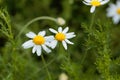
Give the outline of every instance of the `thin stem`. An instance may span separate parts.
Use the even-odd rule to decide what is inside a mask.
[[[68,62],[70,62],[71,58],[71,54],[70,54],[69,50],[64,51],[66,52],[65,56],[68,58]]]
[[[90,30],[91,30],[94,23],[95,13],[93,13],[92,18],[90,25]]]
[[[52,17],[44,16],[40,17],[38,17],[33,19],[26,24],[19,33],[18,36],[19,37],[26,28],[31,24],[39,20],[43,20],[44,19],[53,21],[57,23],[59,23],[56,21],[58,20]]]
[[[94,21],[95,17],[95,13],[93,13],[92,18],[89,29],[90,29],[89,35],[91,33],[94,33],[92,32]],[[82,65],[87,55],[88,49],[87,50],[86,48],[85,53],[81,62]],[[87,36],[89,37],[91,36]]]
[[[51,64],[56,60],[56,56],[55,58],[53,58],[50,62],[45,65],[47,66],[44,66],[35,72],[31,75],[29,76],[31,77],[27,77],[29,78],[25,80],[32,80],[30,79],[36,75],[36,74],[42,70],[43,70]]]
[[[82,60],[81,59],[81,64],[83,64],[83,61],[84,63],[86,56],[87,58],[87,53],[88,49],[84,51],[86,52],[85,53]]]
[[[45,67],[46,67],[46,71],[48,75],[49,79],[50,80],[52,80],[49,70],[48,70],[46,62],[43,55],[41,55],[42,61]]]

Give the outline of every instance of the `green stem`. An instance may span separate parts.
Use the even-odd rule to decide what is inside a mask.
[[[93,13],[92,18],[90,25],[90,30],[91,30],[94,23],[95,13]]]
[[[65,55],[68,59],[69,64],[71,61],[71,55],[69,51],[69,50],[64,51],[67,53]]]
[[[43,55],[41,55],[42,61],[45,67],[46,67],[46,71],[48,75],[49,79],[50,80],[52,80],[49,70],[48,70],[46,62]]]
[[[89,34],[94,32],[92,32],[94,22],[95,14],[96,13],[93,13],[92,18],[89,29],[90,30]],[[87,50],[86,48],[85,53],[81,62],[82,65],[87,55],[88,49]],[[89,36],[88,35],[88,37],[89,37]]]
[[[41,17],[38,17],[33,19],[26,24],[19,33],[17,37],[21,37],[20,36],[25,29],[31,24],[39,20],[43,20],[44,19],[53,21],[57,23],[59,23],[56,21],[58,20],[52,17],[44,16]]]
[[[86,56],[87,58],[87,53],[88,49],[84,51],[86,52],[85,53],[82,60],[81,59],[81,64],[83,64],[83,61],[84,63]]]
[[[38,72],[42,71],[44,69],[54,62],[56,59],[56,57],[54,58],[50,61],[48,61],[50,62],[45,65],[47,66],[43,66],[43,67],[39,69],[31,75],[29,76],[31,77],[27,77],[29,78],[25,80],[31,80],[31,78],[35,76],[37,73],[38,75]]]
[[[3,13],[1,14],[7,25],[9,30],[9,38],[12,39],[13,39],[13,36],[10,23],[9,22],[5,15]]]

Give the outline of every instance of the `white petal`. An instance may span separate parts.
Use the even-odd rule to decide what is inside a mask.
[[[114,17],[112,16],[116,15],[116,9],[107,9],[107,17]]]
[[[120,16],[116,15],[113,17],[113,20],[114,24],[118,24],[120,20]]]
[[[110,5],[109,3],[110,9],[116,9],[118,7],[114,4],[110,3]]]
[[[49,47],[51,47],[50,44],[50,42],[45,42],[44,44]]]
[[[35,53],[37,49],[36,45],[35,45],[32,50],[32,53]]]
[[[38,34],[38,35],[45,36],[46,32],[44,31],[40,31]]]
[[[62,33],[67,33],[69,29],[69,27],[66,27],[63,31]]]
[[[41,54],[41,46],[36,46],[37,51],[36,52],[39,57]]]
[[[58,30],[58,32],[62,32],[62,27],[59,27]]]
[[[119,8],[120,6],[120,1],[118,0],[116,2],[117,7]]]
[[[62,41],[63,46],[65,49],[66,51],[67,49],[67,45],[65,41]]]
[[[90,2],[92,1],[90,0],[84,0],[84,1],[89,3]]]
[[[50,42],[54,40],[54,37],[52,36],[48,36],[44,37],[46,41],[46,42]]]
[[[32,40],[28,40],[30,41],[26,41],[26,42],[22,44],[22,47],[25,49],[30,48],[34,46],[34,44]]]
[[[68,39],[70,39],[76,36],[77,35],[70,35],[65,37]]]
[[[72,32],[70,32],[66,34],[67,36],[70,35],[74,35],[76,33]]]
[[[49,28],[50,31],[54,33],[59,33],[57,31],[51,28]]]
[[[109,0],[105,0],[101,2],[101,5],[103,5],[109,2]]]
[[[90,10],[91,14],[92,13],[94,12],[96,7],[94,6],[92,6]]]
[[[107,8],[107,15],[108,17],[112,17],[117,14],[116,11],[117,8],[116,5],[113,4],[109,4],[109,8]]]
[[[48,53],[50,53],[52,51],[44,45],[42,45],[42,46],[45,52],[46,51]]]
[[[91,4],[84,1],[82,2],[86,5],[91,5]]]
[[[74,33],[75,32],[71,32],[66,34],[66,38],[68,39],[72,38],[76,36]]]
[[[102,0],[99,0],[100,3]]]
[[[116,15],[115,11],[111,11],[113,12],[108,12],[107,15],[107,17],[114,17],[112,16]]]
[[[33,38],[37,35],[35,33],[31,32],[30,32],[25,35],[29,38]]]
[[[64,40],[69,44],[75,44],[67,39]]]
[[[55,48],[58,42],[57,40],[53,40],[50,44],[49,46],[53,49]]]

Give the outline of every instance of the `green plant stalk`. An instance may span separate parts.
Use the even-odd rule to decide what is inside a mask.
[[[57,59],[55,58],[53,58],[50,62],[45,65],[47,66],[44,66],[32,74],[27,80],[29,80],[39,72],[46,68],[47,67],[51,64]]]
[[[58,56],[58,60],[62,62],[63,62],[64,55],[63,52],[63,47],[61,42],[59,41],[58,40],[57,52]]]
[[[13,70],[12,68],[13,72],[13,76],[14,80],[18,79],[16,78],[17,76],[16,72],[18,68],[17,69],[17,64],[16,60],[17,62],[16,50],[14,45],[13,44],[12,55],[11,53],[12,60],[12,64],[13,68],[12,66]]]
[[[91,30],[94,23],[95,13],[93,13],[92,18],[90,25],[90,30]]]
[[[98,70],[101,74],[105,80],[113,80],[111,79],[110,70],[110,62],[111,64],[110,53],[111,53],[109,47],[109,46],[106,39],[106,43],[100,43],[103,45],[101,49],[99,47],[98,50],[98,55],[99,55],[96,60],[96,65]],[[101,41],[102,41],[102,40],[101,39]]]
[[[95,12],[92,16],[92,18],[91,23],[89,27],[85,27],[86,30],[88,34],[88,38],[86,42],[87,47],[86,48],[85,53],[81,62],[82,65],[87,55],[89,49],[92,49],[90,50],[94,49],[93,52],[94,50],[93,54],[94,52],[97,56],[95,57],[97,57],[96,61],[96,65],[97,69],[100,73],[101,77],[105,80],[111,80],[111,77],[109,69],[111,60],[110,57],[110,49],[108,43],[108,37],[109,33],[108,28],[105,24],[104,27],[100,25],[97,26],[99,26],[96,30],[96,27],[93,27],[94,23],[95,16]],[[93,47],[90,46],[93,45]]]
[[[92,27],[94,23],[95,13],[93,13],[91,22],[89,27],[90,33],[94,33],[92,31]],[[85,51],[85,53],[82,60],[81,59],[81,64],[83,64],[83,61],[84,63],[86,56],[87,58],[87,51],[89,50],[88,47]]]
[[[50,20],[55,22],[58,23],[57,20],[58,19],[54,19],[56,18],[45,16],[41,16],[43,17],[38,17],[33,19],[26,24],[19,33],[17,37],[17,38],[20,37],[20,36],[25,29],[30,25],[35,22],[39,20],[44,20],[44,19],[46,20]]]
[[[10,20],[8,12],[5,10],[3,11],[5,12],[1,12],[1,16],[4,21],[5,22],[7,27],[6,27],[4,32],[4,30],[1,30],[8,38],[10,40],[11,46],[11,56],[10,56],[12,60],[12,64],[11,62],[12,67],[10,68],[12,68],[11,71],[12,69],[11,73],[12,77],[13,75],[14,80],[16,79],[16,68],[17,70],[16,63],[16,53],[15,55],[16,51],[16,47],[15,42],[12,31],[11,27],[11,23],[9,22]],[[5,24],[4,26],[1,22],[2,27],[5,27]]]
[[[7,25],[8,26],[9,36],[10,39],[13,39],[13,34],[12,33],[11,26],[8,21],[7,17],[2,13],[3,14],[1,14]],[[9,15],[7,12],[5,13],[8,15]],[[8,17],[9,19],[9,16]]]
[[[49,80],[52,80],[52,78],[48,69],[47,66],[46,62],[43,55],[41,55],[41,58],[44,65],[46,69],[46,71],[48,75]]]
[[[87,51],[89,50],[85,50],[85,53],[82,60],[81,61],[81,66],[85,60],[85,59],[87,56]]]

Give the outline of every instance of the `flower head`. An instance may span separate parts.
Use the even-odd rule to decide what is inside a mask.
[[[25,49],[33,47],[32,52],[33,53],[35,53],[36,52],[38,56],[40,56],[42,51],[42,47],[44,51],[45,50],[48,54],[49,53],[52,51],[46,46],[49,46],[50,41],[51,41],[55,38],[52,36],[45,36],[46,32],[44,31],[40,31],[37,36],[35,33],[31,32],[30,32],[25,35],[29,38],[31,39],[22,44],[22,47]]]
[[[75,44],[68,40],[69,39],[70,39],[76,36],[74,33],[74,32],[67,33],[69,29],[67,26],[63,31],[61,26],[60,28],[59,26],[58,31],[55,30],[51,28],[49,30],[54,33],[55,33],[54,40],[52,41],[50,46],[52,47],[50,48],[55,48],[59,40],[59,42],[62,42],[64,48],[67,50],[67,43],[70,44]]]
[[[64,19],[60,17],[59,18],[58,16],[57,21],[59,25],[64,25],[66,23]]]
[[[107,8],[107,15],[108,17],[112,17],[114,24],[118,24],[120,20],[120,1],[117,1],[116,4],[112,4],[112,2],[109,6],[109,8]]]
[[[59,77],[59,80],[68,80],[68,76],[64,73],[61,73]]]
[[[103,5],[109,2],[109,0],[84,0],[83,3],[87,5],[92,6],[90,10],[91,14],[92,13],[94,12],[96,7]]]

